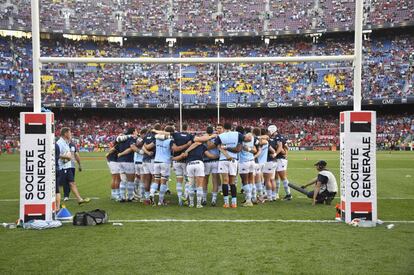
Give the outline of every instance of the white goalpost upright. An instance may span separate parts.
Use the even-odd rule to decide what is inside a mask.
[[[355,46],[353,55],[319,56],[294,56],[272,57],[219,57],[204,57],[192,58],[182,57],[176,58],[172,57],[154,58],[102,57],[87,58],[81,57],[40,57],[39,12],[39,0],[31,0],[32,12],[33,77],[33,113],[41,113],[41,88],[40,84],[41,64],[47,63],[120,63],[155,64],[179,64],[180,68],[180,130],[182,123],[182,100],[181,85],[182,71],[181,64],[194,64],[217,63],[217,109],[218,121],[220,121],[220,107],[219,64],[234,63],[268,63],[283,62],[287,63],[304,62],[353,61],[354,68],[353,112],[344,112],[340,114],[341,127],[345,128],[341,132],[341,209],[343,219],[348,222],[354,217],[360,217],[376,221],[376,203],[375,138],[376,134],[375,123],[375,112],[361,111],[362,40],[363,16],[363,0],[356,0],[355,15]],[[26,171],[21,171],[21,191],[27,184],[24,179]],[[22,148],[30,150],[35,144],[27,144]],[[23,142],[25,134],[21,131],[21,139]],[[21,163],[27,161],[22,154]],[[369,140],[370,150],[366,149]],[[368,157],[370,165],[366,165]],[[370,127],[366,126],[368,119]],[[362,196],[352,196],[356,193]],[[21,202],[21,209],[25,204]],[[351,130],[360,130],[355,133]],[[53,189],[49,188],[48,193]]]

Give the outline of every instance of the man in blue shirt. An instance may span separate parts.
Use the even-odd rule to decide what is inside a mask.
[[[185,122],[182,126],[182,132],[176,132],[172,134],[173,141],[173,157],[178,156],[191,145],[192,141],[193,143],[194,136],[187,132],[188,126]],[[185,193],[183,197],[183,185],[184,179],[186,175],[186,163],[185,159],[183,159],[179,161],[173,161],[173,167],[176,177],[176,188],[179,204],[182,205],[183,198],[188,197],[189,187],[188,182],[185,186]]]
[[[67,183],[68,183],[72,191],[75,195],[79,204],[87,203],[91,200],[88,198],[83,199],[80,195],[75,182],[73,173],[71,169],[71,165],[72,155],[70,150],[69,143],[72,138],[72,134],[69,128],[63,127],[61,130],[60,138],[57,142],[59,149],[60,153],[58,162],[59,168],[59,177],[58,179],[60,187]]]
[[[187,149],[183,153],[177,156],[172,159],[179,161],[185,158],[187,165],[187,173],[190,183],[192,187],[196,184],[197,190],[197,208],[203,208],[202,204],[204,181],[205,177],[203,160],[206,156],[211,159],[215,159],[219,156],[210,153],[206,145],[200,142],[195,142]],[[191,188],[189,194],[189,198],[190,202],[189,207],[194,207],[194,188]]]
[[[106,155],[107,163],[112,177],[111,186],[111,199],[114,200],[119,200],[120,192],[119,190],[120,178],[119,163],[117,162],[118,156],[117,156],[119,152],[116,149],[117,145],[117,141],[116,140],[113,146]]]
[[[213,187],[212,188],[212,193],[211,206],[216,206],[217,202],[217,196],[220,184],[221,186],[220,175],[218,169],[218,165],[219,163],[218,158],[212,159],[205,157],[204,160],[205,179],[203,197],[204,195],[202,204],[205,205],[206,203],[208,188],[209,176],[211,174]],[[206,143],[210,153],[214,155],[218,155],[219,157],[220,152],[217,147],[214,143],[217,137],[213,137],[208,141]],[[223,131],[223,126],[219,123],[216,127],[217,134],[221,134]],[[210,125],[206,130],[207,135],[212,135],[214,132],[214,128]]]
[[[120,188],[120,202],[130,201],[129,202],[133,200],[134,194],[135,182],[134,184],[135,172],[134,157],[134,153],[137,149],[136,146],[136,142],[137,132],[135,128],[130,128],[126,130],[125,135],[129,137],[124,141],[121,142],[116,145],[116,150],[119,152],[117,162],[118,160],[120,171],[121,177]]]

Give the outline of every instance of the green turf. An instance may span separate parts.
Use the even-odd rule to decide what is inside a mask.
[[[58,229],[43,231],[33,231],[0,229],[0,273],[122,273],[183,273],[237,274],[258,273],[300,273],[347,274],[351,273],[414,274],[414,224],[396,224],[395,229],[389,230],[382,226],[373,229],[355,228],[342,224],[276,223],[126,223],[120,228],[110,224],[96,227],[78,228],[68,224]],[[334,206],[311,206],[311,201],[295,193],[293,202],[280,201],[251,208],[224,209],[220,207],[199,209],[180,208],[176,206],[175,196],[171,196],[172,204],[167,207],[146,207],[137,203],[120,204],[109,200],[109,174],[102,153],[82,154],[84,171],[77,174],[77,182],[83,196],[100,197],[89,205],[80,207],[72,200],[66,204],[72,212],[99,208],[107,210],[111,219],[238,219],[305,219],[318,220],[333,219],[335,212]],[[414,220],[414,154],[409,152],[397,152],[390,154],[380,151],[377,156],[378,178],[378,208],[379,218],[385,220]],[[18,201],[1,201],[2,199],[18,199],[19,188],[18,155],[0,155],[0,222],[12,222],[18,217]],[[325,159],[335,174],[339,173],[339,157],[337,152],[309,152],[291,152],[289,156],[289,177],[292,182],[302,183],[316,174],[312,165],[317,159]],[[174,178],[170,187],[174,192]]]

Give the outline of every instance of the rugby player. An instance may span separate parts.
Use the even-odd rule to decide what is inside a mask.
[[[174,128],[171,126],[166,126],[164,130],[166,133],[170,134],[169,136],[165,136],[158,134],[155,136],[156,140],[155,142],[156,150],[154,161],[154,180],[150,188],[150,198],[153,203],[154,201],[155,192],[158,190],[159,185],[159,200],[158,205],[167,205],[164,201],[164,197],[167,190],[167,186],[166,184],[168,180],[170,175],[171,157],[171,150],[173,145],[173,141],[170,136],[174,132]]]
[[[59,151],[60,153],[58,162],[59,168],[58,186],[62,186],[67,183],[68,183],[77,200],[79,204],[87,203],[91,200],[88,198],[83,199],[80,195],[75,182],[73,172],[70,168],[71,168],[71,164],[72,156],[70,149],[69,144],[72,138],[72,134],[69,128],[63,127],[60,133],[60,139],[56,143],[59,147]]]
[[[256,196],[253,193],[253,200],[255,199],[260,202],[264,203],[263,193],[264,189],[264,181],[263,174],[264,166],[267,161],[268,151],[268,142],[265,128],[263,131],[259,128],[254,128],[253,133],[256,137],[260,137],[259,148],[254,156],[255,160],[255,171],[254,180],[255,184]]]
[[[232,130],[232,125],[228,122],[224,124],[224,132],[219,135],[214,142],[220,151],[219,165],[218,168],[220,173],[222,177],[222,185],[224,200],[223,208],[237,208],[237,190],[235,184],[236,177],[237,173],[238,163],[238,154],[242,149],[242,141],[250,141],[249,136],[244,140],[243,135],[238,132]],[[229,184],[232,198],[231,205],[229,203]]]
[[[173,167],[176,177],[176,188],[179,205],[181,206],[186,199],[188,195],[189,187],[189,183],[185,183],[185,193],[183,197],[183,185],[186,175],[186,159],[181,159],[180,161],[174,160],[173,163]],[[173,148],[172,146],[173,153],[173,157],[178,156],[188,148],[191,144],[193,142],[194,136],[187,132],[188,126],[185,122],[182,126],[182,132],[176,132],[172,134],[173,142]]]
[[[134,196],[135,182],[134,184],[135,176],[134,152],[138,150],[136,146],[137,132],[136,128],[128,128],[124,134],[128,137],[123,142],[117,143],[116,147],[115,147],[118,153],[118,157],[117,161],[119,164],[119,168],[121,176],[120,188],[120,195],[119,197],[121,203],[126,201],[130,202],[133,200]]]
[[[111,186],[111,199],[115,200],[119,200],[120,192],[119,193],[120,176],[119,169],[119,165],[117,161],[118,157],[118,153],[116,149],[117,142],[115,141],[113,146],[106,155],[107,163],[112,177]]]
[[[145,193],[145,189],[143,181],[143,162],[144,152],[142,149],[144,142],[142,137],[144,137],[147,133],[147,128],[142,128],[139,135],[137,138],[136,145],[138,151],[134,151],[135,176],[135,185],[134,198],[142,202],[144,199]]]
[[[196,186],[197,200],[197,208],[203,208],[202,202],[203,198],[205,177],[203,160],[205,156],[211,159],[216,159],[220,156],[210,153],[206,145],[200,142],[195,142],[179,156],[173,158],[178,161],[186,158],[187,165],[186,167],[189,180],[192,187]],[[194,207],[194,188],[190,188],[189,197],[189,207]]]
[[[206,155],[203,160],[204,163],[205,177],[203,196],[202,206],[206,204],[206,200],[208,189],[209,175],[211,175],[213,187],[212,186],[212,191],[211,206],[216,206],[217,202],[217,196],[219,188],[221,184],[220,175],[218,169],[218,158],[214,159],[210,159]],[[214,137],[207,141],[206,143],[209,153],[219,156],[220,153],[215,144],[214,144],[216,137]],[[216,131],[219,136],[223,131],[223,127],[220,123],[216,127]],[[205,132],[209,135],[213,135],[214,130],[212,126],[208,126]]]
[[[149,130],[144,139],[144,144],[142,148],[144,152],[143,161],[143,178],[145,190],[145,198],[144,203],[148,205],[153,203],[150,197],[150,187],[152,183],[153,179],[152,175],[154,174],[154,165],[155,149],[156,151],[155,144],[155,132]],[[153,130],[161,130],[161,125],[158,123],[154,125]]]
[[[245,202],[242,206],[250,207],[254,205],[252,200],[253,196],[253,188],[255,167],[255,163],[254,156],[257,152],[257,147],[259,144],[259,140],[254,137],[251,132],[251,128],[246,128],[244,131],[246,136],[250,136],[251,140],[247,142],[243,141],[242,145],[242,149],[239,155],[239,172],[242,182],[242,187],[244,191],[245,197]]]
[[[279,133],[276,126],[272,125],[274,127],[276,135],[274,137],[276,145],[275,149],[276,169],[275,177],[276,183],[275,190],[277,199],[278,195],[278,191],[280,186],[280,181],[282,181],[284,189],[286,194],[283,200],[291,200],[292,197],[289,186],[289,182],[287,176],[287,165],[288,167],[287,152],[288,148],[286,143],[286,139]]]

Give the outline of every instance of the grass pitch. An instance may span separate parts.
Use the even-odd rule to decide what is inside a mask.
[[[274,221],[241,223],[207,222],[124,222],[121,228],[110,224],[93,227],[77,227],[67,224],[58,229],[41,231],[12,230],[0,228],[0,273],[75,273],[79,274],[102,273],[109,274],[150,273],[187,274],[191,273],[230,274],[268,273],[337,274],[361,273],[392,274],[414,274],[414,223],[395,223],[394,229],[389,230],[382,226],[375,228],[354,228],[341,223],[299,223]],[[201,209],[179,208],[176,204],[174,177],[170,183],[170,188],[173,193],[168,199],[173,203],[166,207],[151,207],[136,203],[121,204],[109,200],[109,188],[110,176],[102,153],[81,154],[84,172],[77,173],[76,179],[82,196],[97,197],[88,205],[79,207],[73,199],[66,204],[71,213],[99,208],[106,210],[111,220],[173,219],[184,220],[333,220],[335,215],[334,205],[312,207],[310,200],[292,190],[295,199],[289,202],[279,201],[249,208],[226,209],[207,207]],[[390,221],[414,221],[414,154],[410,152],[379,152],[377,156],[378,188],[378,214],[380,219]],[[18,155],[0,155],[0,222],[12,222],[18,218],[19,170]],[[339,180],[339,152],[307,152],[291,152],[289,156],[289,178],[291,182],[304,183],[315,175],[313,163],[324,158]]]

